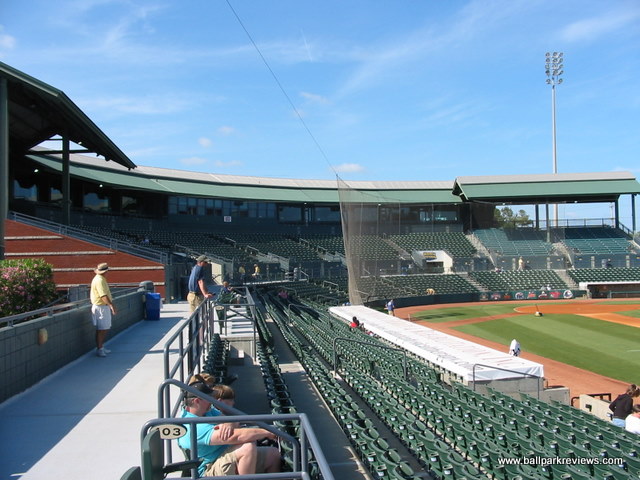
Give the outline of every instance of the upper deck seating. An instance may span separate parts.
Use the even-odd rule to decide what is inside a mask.
[[[503,255],[520,255],[529,256],[546,255],[551,254],[553,250],[553,246],[547,242],[543,233],[532,229],[500,229],[492,228],[488,229],[475,230],[475,234],[477,237],[487,249],[495,251]]]
[[[554,236],[569,249],[579,254],[623,254],[633,251],[632,245],[624,234],[618,229],[607,227],[571,227],[573,228],[558,229],[554,230]]]
[[[408,252],[416,250],[442,250],[447,251],[452,257],[469,257],[475,255],[477,251],[462,232],[431,232],[427,233],[412,233],[406,234],[390,235],[389,239]]]

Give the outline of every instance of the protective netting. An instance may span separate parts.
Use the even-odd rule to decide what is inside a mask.
[[[348,275],[349,291],[349,300],[352,305],[361,305],[369,301],[393,296],[395,292],[392,282],[385,281],[386,276],[399,274],[411,263],[393,243],[388,240],[390,235],[402,232],[400,202],[391,202],[378,191],[358,189],[352,187],[337,176],[343,236]]]

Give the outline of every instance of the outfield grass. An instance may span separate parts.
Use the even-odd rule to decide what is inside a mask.
[[[502,304],[493,304],[487,303],[487,304],[446,308],[423,311],[411,314],[411,318],[436,323],[440,323],[474,318],[478,318],[511,313],[515,313],[513,309],[527,304],[518,303]]]
[[[637,383],[640,375],[640,328],[627,326],[576,315],[556,314],[547,314],[543,317],[536,317],[525,315],[459,326],[456,330],[505,345],[506,352],[512,339],[516,338],[521,344],[523,351],[532,353],[629,383]],[[472,318],[472,316],[459,316],[458,318]],[[484,313],[476,316],[488,316]]]

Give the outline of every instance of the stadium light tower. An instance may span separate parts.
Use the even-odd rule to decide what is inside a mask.
[[[555,106],[556,102],[556,96],[555,89],[556,85],[560,85],[564,80],[560,77],[563,73],[563,52],[547,52],[545,56],[545,65],[547,78],[546,83],[552,86],[552,166],[554,175],[558,173],[557,166],[556,133],[556,110]],[[555,221],[557,227],[558,225],[558,205],[555,203],[554,207]]]

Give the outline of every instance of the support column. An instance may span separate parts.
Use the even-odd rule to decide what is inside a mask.
[[[70,211],[71,207],[70,190],[70,144],[67,132],[65,132],[62,139],[62,193],[62,224],[68,226],[70,225]]]
[[[551,228],[549,216],[549,203],[545,204],[545,205],[546,227],[547,231],[546,239],[548,243],[551,243]]]
[[[4,260],[5,256],[5,223],[8,213],[9,185],[9,167],[9,122],[8,99],[8,92],[7,79],[3,77],[0,80],[0,260]]]
[[[632,225],[632,229],[634,236],[636,232],[636,219],[635,202],[635,198],[636,194],[631,194],[631,205]]]
[[[619,216],[619,201],[617,198],[614,203],[614,222],[615,228],[619,229],[620,225]]]

